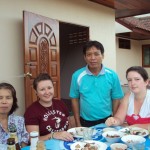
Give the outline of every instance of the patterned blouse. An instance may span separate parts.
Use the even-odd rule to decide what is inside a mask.
[[[19,143],[24,142],[24,143],[28,143],[29,139],[29,135],[27,131],[26,130],[24,122],[24,118],[20,116],[17,116],[13,114],[11,114],[10,116],[9,114],[8,121],[8,126],[12,125],[10,124],[15,124],[15,125],[17,129],[17,134]],[[9,136],[9,132],[6,132],[2,126],[1,122],[0,125],[0,144],[7,144],[7,139],[8,139],[10,135]]]

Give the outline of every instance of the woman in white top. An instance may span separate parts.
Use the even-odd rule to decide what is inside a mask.
[[[127,78],[130,91],[131,92],[126,93],[126,94],[121,102],[121,103],[116,114],[112,117],[108,118],[105,123],[109,126],[113,126],[122,125],[126,119],[127,124],[130,125],[140,127],[147,129],[150,124],[150,90],[146,88],[149,82],[148,78],[148,74],[145,69],[139,66],[134,66],[129,68],[128,68],[126,72],[126,78]]]

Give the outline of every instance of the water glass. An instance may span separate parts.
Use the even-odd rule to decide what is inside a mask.
[[[94,129],[90,128],[84,128],[83,131],[83,139],[86,140],[92,140],[92,136],[93,136]]]

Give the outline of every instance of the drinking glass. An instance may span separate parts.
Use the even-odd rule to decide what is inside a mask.
[[[93,133],[94,129],[90,128],[84,128],[83,131],[83,139],[86,140],[92,140]]]

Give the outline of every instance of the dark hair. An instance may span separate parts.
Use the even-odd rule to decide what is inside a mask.
[[[37,90],[37,86],[40,81],[48,80],[52,81],[52,79],[47,73],[41,73],[34,79],[33,83],[33,87],[36,91]],[[53,83],[54,82],[52,82],[52,83]]]
[[[86,51],[90,48],[94,46],[95,47],[102,52],[100,53],[103,54],[104,54],[104,48],[102,44],[100,42],[96,41],[88,41],[83,47],[83,54],[86,55]]]
[[[145,81],[147,81],[149,77],[148,78],[148,73],[147,72],[143,67],[139,66],[133,66],[129,68],[128,68],[126,72],[126,79],[127,77],[127,76],[130,71],[134,71],[140,74],[144,80]]]
[[[0,83],[0,89],[6,89],[10,90],[13,98],[13,104],[11,109],[9,113],[9,115],[13,113],[18,107],[16,94],[16,90],[15,89],[11,84],[7,83]]]

